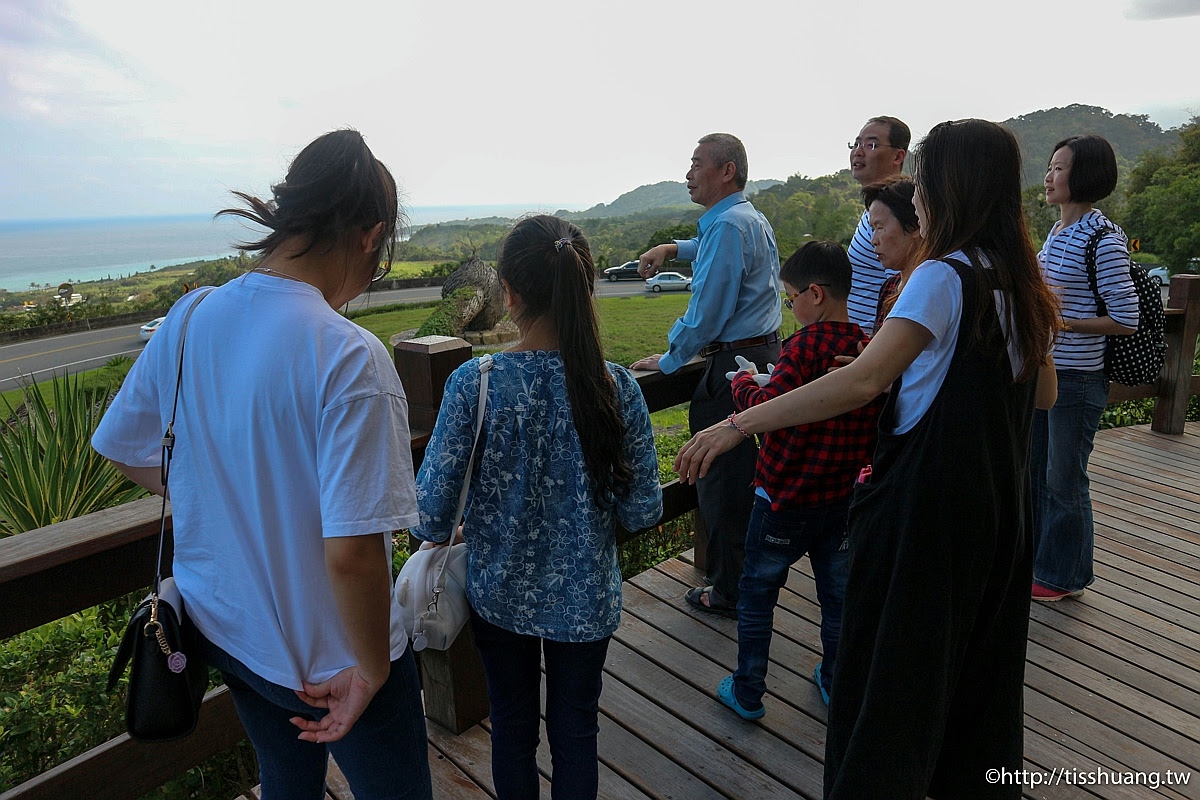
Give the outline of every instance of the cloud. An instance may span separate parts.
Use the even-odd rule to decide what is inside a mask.
[[[1138,20],[1158,20],[1200,16],[1200,0],[1132,0],[1126,12],[1126,18]]]

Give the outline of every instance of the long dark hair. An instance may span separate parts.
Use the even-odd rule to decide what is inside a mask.
[[[373,155],[358,130],[342,129],[324,134],[306,146],[293,160],[283,181],[272,187],[272,200],[264,201],[245,192],[233,191],[249,208],[223,208],[215,216],[229,215],[240,216],[272,231],[261,239],[238,244],[237,249],[271,254],[288,238],[298,235],[307,238],[307,245],[295,256],[302,256],[319,245],[328,252],[371,229],[380,222],[384,223],[383,235],[379,238],[378,257],[390,266],[393,258],[396,231],[401,218],[395,181],[389,170]]]
[[[530,321],[544,318],[552,322],[557,334],[560,354],[564,367],[568,397],[597,506],[609,508],[614,497],[625,496],[633,477],[632,469],[623,453],[624,426],[619,410],[616,388],[603,357],[592,296],[597,276],[587,240],[578,227],[555,216],[540,215],[521,218],[505,238],[498,255],[498,275],[521,300],[524,314]]]
[[[942,258],[960,249],[984,251],[990,259],[999,288],[1008,296],[1007,311],[1012,321],[1007,336],[1016,336],[1022,367],[1017,379],[1024,382],[1035,376],[1050,350],[1058,323],[1058,302],[1044,281],[1031,243],[1021,205],[1021,166],[1017,141],[1009,129],[986,120],[971,119],[939,123],[918,145],[913,177],[924,206],[922,260]],[[992,293],[986,281],[980,280],[978,309],[985,309]],[[980,320],[974,320],[975,334],[979,336]]]

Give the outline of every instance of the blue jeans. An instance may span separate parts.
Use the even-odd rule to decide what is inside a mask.
[[[341,740],[326,745],[297,740],[299,729],[289,721],[294,715],[318,719],[327,712],[302,702],[292,689],[265,681],[201,635],[201,647],[208,664],[219,669],[232,695],[239,717],[258,756],[262,800],[310,798],[317,800],[324,797],[328,754],[332,754],[349,782],[356,800],[425,800],[432,797],[426,729],[419,682],[411,647],[391,665],[389,677],[357,722]]]
[[[598,791],[597,720],[603,668],[611,636],[593,642],[561,642],[511,632],[486,621],[472,609],[473,632],[486,675],[492,730],[492,773],[498,800],[536,800],[540,795],[536,753],[540,738],[540,707],[541,661],[544,652],[546,679],[546,726],[552,760],[551,792],[554,800],[595,800]]]
[[[786,583],[790,567],[807,553],[812,565],[821,612],[821,636],[823,653],[821,681],[826,691],[831,689],[841,628],[841,616],[847,581],[849,557],[847,534],[848,499],[832,505],[772,512],[768,500],[756,494],[745,545],[745,558],[738,605],[738,666],[734,676],[734,692],[739,703],[748,710],[756,710],[762,705],[773,624],[773,613],[780,590]]]
[[[1107,402],[1109,382],[1102,371],[1057,370],[1058,396],[1054,407],[1048,411],[1036,411],[1033,423],[1030,459],[1031,488],[1034,504],[1034,581],[1046,588],[1071,592],[1080,591],[1093,582],[1093,557],[1094,527],[1087,469],[1100,419]]]

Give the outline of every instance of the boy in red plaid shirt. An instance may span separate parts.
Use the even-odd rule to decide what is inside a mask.
[[[863,407],[826,421],[793,427],[765,434],[756,467],[754,508],[747,532],[745,561],[737,609],[739,650],[737,671],[717,687],[721,701],[747,720],[764,716],[763,696],[775,606],[791,565],[807,553],[810,557],[822,612],[821,635],[824,659],[817,664],[813,675],[824,701],[828,703],[841,626],[840,622],[848,568],[847,517],[854,481],[873,454],[884,399],[882,395]],[[764,376],[749,361],[731,378],[734,402],[739,411],[764,402],[823,375],[838,365],[835,356],[856,355],[869,338],[858,325],[848,321],[847,305],[852,271],[846,252],[835,242],[812,241],[795,252],[781,268],[781,279],[787,294],[784,302],[802,327],[785,342],[778,364]],[[729,420],[736,427],[736,413]]]

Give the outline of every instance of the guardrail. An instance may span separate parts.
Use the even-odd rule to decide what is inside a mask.
[[[160,500],[150,498],[0,540],[0,638],[5,638],[145,587],[154,565]],[[122,735],[1,794],[0,800],[47,800],[75,796],[113,800],[134,800],[245,737],[227,691],[221,686],[206,695],[197,732],[181,741],[153,745],[137,743]],[[1200,375],[1191,374],[1200,330],[1200,276],[1174,276],[1171,284],[1167,324],[1168,358],[1160,380],[1152,386],[1111,388],[1110,402],[1151,397],[1157,398],[1153,430],[1177,434],[1183,431],[1188,398],[1200,393]],[[439,407],[445,382],[451,371],[470,357],[470,346],[458,339],[428,337],[395,344],[395,363],[408,393],[415,462],[419,464]],[[451,653],[423,653],[422,676],[428,716],[454,731],[462,731],[486,715],[486,697],[481,670],[473,663],[469,637],[460,637]],[[638,380],[651,411],[689,401],[703,367],[698,360],[671,375],[639,373]],[[664,486],[664,521],[677,518],[696,508],[695,489],[674,481]],[[703,526],[696,525],[697,562],[703,564],[705,545]],[[642,533],[622,530],[618,538],[622,543]]]
[[[145,587],[154,568],[161,500],[148,498],[0,540],[0,638],[6,638]],[[196,732],[183,740],[161,744],[143,744],[121,735],[1,794],[0,800],[53,800],[73,796],[112,800],[134,800],[245,738],[226,688],[219,687],[206,694]],[[395,346],[395,361],[409,397],[414,463],[419,466],[440,402],[448,373],[471,356],[471,346],[459,339],[428,337]],[[457,645],[469,654],[450,663],[446,653],[426,652],[421,665],[429,717],[458,732],[487,716],[486,696],[480,668],[472,669],[473,648],[469,636],[460,636]],[[645,374],[639,379],[651,408],[656,410],[689,401],[703,366],[696,362],[671,375]],[[696,508],[694,488],[674,482],[664,486],[664,522]],[[622,530],[619,538],[623,542],[640,534]],[[170,549],[164,563],[170,564]]]

